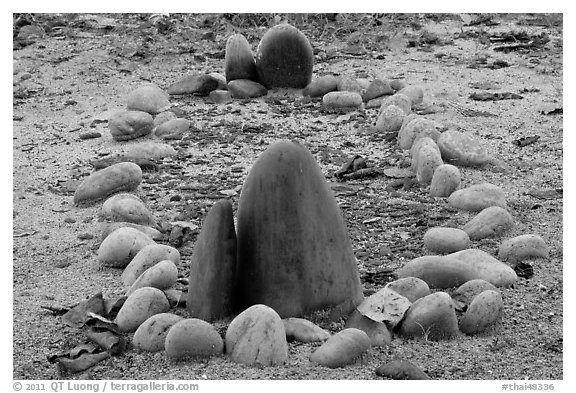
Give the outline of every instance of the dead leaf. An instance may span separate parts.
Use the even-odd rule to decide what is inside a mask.
[[[356,308],[363,315],[377,322],[384,322],[392,328],[398,324],[412,303],[409,300],[391,289],[385,287],[367,298]]]
[[[100,292],[88,299],[81,302],[76,306],[62,316],[62,321],[67,325],[71,327],[80,328],[83,326],[90,317],[88,314],[90,312],[97,314],[104,314],[104,303],[102,295],[102,292]]]

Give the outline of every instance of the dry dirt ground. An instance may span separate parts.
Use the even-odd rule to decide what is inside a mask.
[[[309,15],[305,17],[262,15],[171,15],[73,15],[36,15],[34,22],[46,28],[46,36],[29,41],[13,39],[13,379],[99,378],[103,379],[377,379],[374,368],[396,357],[416,363],[434,379],[522,379],[563,380],[563,23],[560,15]],[[63,375],[46,359],[84,342],[83,334],[64,325],[47,307],[69,307],[101,291],[106,299],[122,296],[121,271],[100,267],[95,255],[102,225],[98,217],[100,204],[82,208],[72,205],[74,187],[93,170],[88,161],[120,150],[132,142],[113,142],[103,118],[106,111],[123,108],[125,95],[145,82],[153,82],[164,88],[190,72],[223,72],[225,40],[233,32],[243,32],[254,48],[268,27],[285,17],[308,35],[317,56],[314,75],[333,74],[372,78],[379,74],[423,87],[425,94],[424,116],[473,135],[482,141],[495,163],[485,168],[461,168],[463,187],[487,181],[503,187],[515,225],[505,237],[474,242],[474,246],[494,255],[503,239],[529,233],[539,234],[549,246],[550,258],[531,261],[534,274],[502,292],[505,308],[502,322],[493,334],[435,342],[395,337],[388,348],[373,348],[355,365],[333,370],[311,364],[307,358],[317,345],[292,343],[286,366],[260,369],[238,365],[223,357],[197,362],[170,362],[163,353],[141,353],[129,347],[125,354],[108,358],[81,375]],[[412,258],[425,254],[421,237],[430,226],[462,226],[472,215],[448,208],[445,198],[430,198],[427,188],[385,176],[338,182],[331,175],[355,153],[365,157],[369,164],[381,168],[397,168],[409,165],[409,154],[373,131],[377,109],[368,109],[341,115],[324,112],[320,100],[306,100],[296,91],[272,91],[265,97],[218,106],[206,102],[205,97],[172,97],[171,102],[195,127],[181,139],[168,141],[178,152],[177,158],[160,162],[158,171],[146,172],[137,192],[168,231],[173,221],[186,220],[198,226],[179,247],[182,257],[180,275],[187,278],[187,264],[206,213],[217,198],[228,197],[237,208],[239,190],[254,160],[269,144],[281,139],[300,139],[313,153],[333,188],[352,240],[366,294],[394,279],[394,271]],[[514,93],[522,98],[493,101],[473,101],[469,95],[480,91]],[[312,320],[333,332],[344,326],[318,313]],[[515,141],[539,135],[537,142],[520,147]],[[80,139],[85,132],[100,132],[101,138]],[[227,324],[225,320],[216,326],[223,333]],[[186,316],[185,308],[174,311]]]

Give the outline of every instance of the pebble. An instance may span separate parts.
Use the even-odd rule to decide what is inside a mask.
[[[516,266],[519,263],[529,258],[549,258],[549,253],[548,248],[545,242],[540,236],[533,234],[524,234],[504,241],[499,248],[498,257],[501,261],[505,262],[512,266]]]
[[[433,139],[426,136],[424,136],[414,141],[410,150],[411,158],[411,170],[416,171],[418,167],[419,150],[423,147],[426,146],[436,151],[438,155],[440,155],[440,151],[437,145]]]
[[[218,89],[220,90],[214,90],[210,92],[209,97],[208,97],[210,102],[214,103],[219,105],[228,103],[232,101],[232,97],[231,93],[227,90],[222,90]]]
[[[139,276],[126,293],[127,297],[136,290],[143,287],[153,287],[162,290],[168,289],[176,283],[178,276],[178,270],[175,264],[170,260],[162,260],[146,270]]]
[[[396,133],[401,127],[403,121],[406,115],[404,111],[399,107],[395,105],[390,105],[382,109],[379,113],[375,128],[378,132],[383,133],[389,133],[393,132]]]
[[[244,311],[234,318],[228,327],[225,338],[226,352],[230,357],[233,362],[248,365],[271,366],[276,366],[284,364],[288,358],[288,347],[284,325],[279,315],[272,308],[259,304],[252,306]]]
[[[324,108],[330,112],[346,112],[356,110],[361,108],[363,102],[360,94],[356,92],[338,91],[333,91],[325,94],[322,99]]]
[[[167,93],[171,95],[188,95],[192,94],[203,95],[207,95],[212,91],[218,89],[220,82],[216,77],[208,74],[191,74],[185,76],[171,85],[167,90]]]
[[[388,96],[382,96],[370,100],[365,103],[365,108],[368,109],[379,109],[382,105],[382,104],[387,97]]]
[[[403,126],[401,128],[398,134],[398,142],[401,149],[409,150],[418,138],[428,137],[436,142],[439,138],[441,134],[436,127],[436,123],[431,120],[420,117],[414,119]]]
[[[382,102],[380,109],[380,111],[387,106],[391,105],[395,105],[401,108],[408,116],[411,112],[411,108],[412,104],[409,97],[405,95],[396,93],[396,94],[390,96],[386,96]]]
[[[161,138],[169,138],[174,139],[175,136],[182,136],[182,134],[190,129],[191,125],[191,121],[186,119],[180,118],[176,118],[163,123],[156,127],[153,131],[154,136]]]
[[[365,103],[373,99],[384,96],[394,94],[394,90],[392,89],[388,80],[384,79],[377,78],[370,82],[363,95],[363,99]]]
[[[437,143],[441,151],[443,158],[451,164],[459,166],[480,166],[490,162],[490,158],[485,150],[477,139],[467,134],[454,130],[447,130],[441,134],[437,141]]]
[[[157,352],[165,350],[165,342],[166,336],[171,327],[178,322],[183,320],[184,318],[178,315],[167,313],[158,313],[149,318],[138,327],[133,336],[132,343],[135,348],[151,352]]]
[[[205,219],[200,233],[196,240],[192,256],[189,263],[190,268],[187,301],[187,310],[192,317],[210,321],[229,316],[233,310],[234,290],[235,286],[234,275],[236,269],[237,245],[232,204],[228,199],[221,199],[212,206]]]
[[[114,321],[122,332],[135,332],[139,326],[152,316],[159,313],[166,313],[170,308],[169,302],[163,292],[157,288],[145,287],[136,290],[128,297],[120,309]]]
[[[387,284],[385,287],[394,291],[407,299],[412,303],[418,299],[422,297],[426,296],[430,294],[430,289],[427,283],[423,280],[419,278],[415,277],[404,277],[406,278],[401,278]]]
[[[80,204],[87,203],[99,200],[107,197],[117,192],[126,191],[133,191],[139,186],[142,180],[142,170],[138,165],[130,162],[120,162],[109,166],[86,177],[75,190],[74,197],[74,204]]]
[[[391,88],[395,91],[399,91],[406,87],[407,85],[405,81],[400,79],[392,79],[391,81],[390,79],[390,84]]]
[[[156,115],[154,118],[153,124],[154,128],[155,128],[164,123],[170,120],[176,119],[177,117],[175,113],[171,111],[165,111]]]
[[[433,175],[435,171],[439,166],[443,164],[442,158],[440,153],[438,149],[433,147],[429,145],[424,145],[419,149],[417,151],[417,156],[416,179],[419,183],[424,184],[428,184],[431,182]]]
[[[229,82],[233,80],[240,79],[257,80],[257,71],[253,53],[250,45],[244,35],[238,33],[232,35],[227,39],[225,53],[225,81]]]
[[[374,321],[383,322],[391,328],[395,328],[399,323],[410,306],[411,302],[406,298],[390,288],[384,287],[377,292],[364,299],[357,307],[357,311],[362,315],[367,317]]]
[[[382,322],[373,320],[359,312],[358,310],[354,310],[348,317],[345,324],[345,328],[355,328],[365,332],[368,336],[370,340],[370,345],[373,347],[381,347],[390,345],[392,340],[392,334],[386,325]]]
[[[344,91],[360,93],[362,92],[362,88],[355,78],[348,76],[344,76],[339,79],[337,83],[337,90],[340,91]]]
[[[141,248],[134,256],[121,274],[122,283],[127,287],[131,287],[141,274],[151,267],[164,260],[170,260],[176,265],[178,265],[180,261],[180,254],[178,250],[171,246],[163,244],[152,243]]]
[[[326,75],[315,79],[302,90],[302,96],[321,97],[330,92],[338,90],[338,78],[333,75]]]
[[[142,232],[152,239],[155,240],[160,240],[162,237],[162,233],[156,229],[148,226],[133,223],[129,222],[114,222],[110,223],[105,223],[102,229],[100,240],[101,242],[111,233],[115,230],[122,227],[130,227],[138,230]]]
[[[461,303],[467,307],[477,295],[487,290],[492,290],[497,291],[497,287],[491,283],[485,280],[481,279],[474,279],[466,282],[457,288],[452,294],[452,298],[457,302]]]
[[[180,360],[187,357],[196,358],[207,358],[220,355],[224,352],[224,343],[221,337],[214,327],[209,322],[194,318],[178,321],[171,327],[166,336],[165,343],[165,352],[168,357],[174,360]]]
[[[429,380],[430,378],[426,373],[417,366],[410,362],[405,360],[393,360],[378,367],[375,371],[377,375],[389,378],[395,380]]]
[[[436,292],[419,299],[414,302],[406,313],[405,317],[400,327],[400,334],[405,337],[425,337],[430,340],[436,341],[444,339],[449,339],[458,335],[458,323],[453,302],[450,296],[445,292]]]
[[[286,336],[288,342],[295,341],[306,343],[315,342],[324,342],[330,337],[330,333],[324,329],[321,328],[315,324],[305,319],[292,317],[283,319],[282,321],[284,325]]]
[[[101,242],[98,251],[98,259],[103,266],[122,268],[126,267],[137,253],[147,245],[154,244],[154,241],[142,232],[130,227],[121,227],[114,231]]]
[[[42,27],[38,25],[25,25],[20,27],[18,34],[16,38],[19,40],[32,40],[44,37],[46,33]]]
[[[134,90],[127,96],[126,103],[127,109],[131,111],[139,111],[146,112],[152,115],[155,115],[164,111],[170,108],[169,95],[155,84],[149,83]]]
[[[155,220],[151,212],[141,199],[135,195],[127,193],[120,193],[110,197],[103,203],[101,211],[101,217],[107,220],[119,222],[129,222],[149,226],[155,225]]]
[[[141,111],[124,111],[118,113],[111,117],[108,124],[110,132],[114,140],[119,141],[124,141],[138,138],[150,134],[153,128],[153,118],[151,114]]]
[[[177,153],[175,149],[170,145],[165,143],[150,141],[148,142],[142,142],[134,144],[129,145],[125,150],[125,155],[132,158],[145,159],[152,159],[152,160],[165,158],[168,157],[174,157]]]
[[[487,290],[482,292],[473,299],[459,323],[459,327],[462,332],[468,335],[474,335],[485,332],[494,326],[502,317],[504,307],[502,298],[499,291],[491,290]]]
[[[257,82],[251,80],[245,79],[236,79],[229,82],[227,86],[230,93],[233,98],[243,99],[248,98],[254,98],[266,95],[268,91],[264,86]]]
[[[430,188],[430,195],[434,197],[448,197],[459,187],[461,180],[460,170],[457,167],[450,164],[443,164],[437,167],[432,178]]]
[[[207,75],[214,77],[218,82],[218,88],[215,90],[227,90],[227,84],[226,77],[220,73],[216,72],[212,72]]]
[[[423,238],[424,245],[429,251],[435,254],[447,254],[463,250],[469,248],[471,245],[471,241],[467,233],[460,229],[456,228],[436,227],[428,229]]]
[[[512,216],[504,209],[498,206],[492,206],[484,209],[474,217],[465,225],[462,228],[469,236],[471,240],[478,240],[490,237],[497,237],[502,235],[512,227],[514,221]]]
[[[363,331],[355,328],[346,328],[333,335],[323,344],[311,354],[310,360],[314,363],[331,368],[335,368],[342,367],[355,362],[358,359],[370,348],[371,341],[367,334]]]
[[[486,183],[476,184],[466,188],[455,191],[448,197],[448,204],[457,209],[473,212],[478,212],[490,206],[498,206],[505,209],[506,207],[506,201],[504,192],[500,187],[490,183],[484,182]]]
[[[410,98],[412,106],[417,105],[423,102],[424,93],[422,88],[418,86],[406,86],[397,92],[396,94],[403,94]]]

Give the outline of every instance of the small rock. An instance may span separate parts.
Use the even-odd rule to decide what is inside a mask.
[[[162,260],[146,270],[139,276],[126,293],[128,297],[136,290],[143,287],[151,287],[163,290],[170,288],[176,283],[178,276],[178,270],[175,264],[170,260]]]
[[[307,86],[302,90],[302,96],[319,97],[323,96],[327,93],[338,90],[338,79],[333,75],[325,75],[314,80]]]
[[[398,136],[398,142],[400,147],[405,150],[411,149],[412,146],[418,138],[428,137],[436,142],[441,134],[437,129],[434,121],[423,118],[416,118],[401,127]]]
[[[436,228],[431,228],[424,234],[423,241],[426,248],[431,252],[437,254],[447,254],[463,250],[469,248],[471,244],[470,238],[469,238],[467,233],[460,229],[454,228],[434,227]]]
[[[170,309],[170,305],[163,292],[158,289],[149,287],[145,287],[137,290],[128,297],[120,309],[114,321],[122,332],[134,332],[144,322],[153,315],[166,312]]]
[[[395,105],[389,105],[381,110],[378,115],[377,121],[375,127],[378,132],[385,133],[397,132],[401,127],[403,120],[406,115],[404,111],[399,107]]]
[[[82,181],[75,191],[74,196],[74,204],[80,204],[93,202],[107,197],[117,192],[124,191],[134,191],[142,181],[142,169],[137,165],[130,162],[121,162],[107,167],[90,175]]]
[[[134,347],[145,351],[154,352],[163,351],[165,348],[165,342],[166,336],[171,327],[178,322],[183,320],[183,317],[169,313],[160,313],[152,316],[140,325],[135,332],[132,341]]]
[[[181,135],[190,129],[191,123],[189,120],[181,118],[176,118],[163,123],[154,129],[153,133],[156,137],[163,138],[172,138],[177,135]]]
[[[328,340],[312,353],[310,360],[314,363],[331,368],[336,368],[345,366],[354,362],[359,358],[370,348],[371,342],[367,334],[361,330],[353,328],[346,328],[336,334],[331,336]]]
[[[168,245],[152,243],[142,247],[134,256],[122,273],[121,280],[126,287],[132,286],[139,276],[147,270],[161,261],[166,260],[171,260],[175,265],[179,264],[180,258],[180,254],[178,250]]]
[[[387,106],[391,105],[395,105],[399,107],[404,111],[406,115],[410,114],[412,105],[410,98],[405,95],[396,93],[395,95],[385,97],[380,107],[380,111]]]
[[[254,305],[244,311],[234,318],[228,327],[225,338],[226,346],[226,351],[233,362],[249,365],[274,366],[280,365],[285,363],[288,357],[288,347],[284,325],[279,315],[270,307],[263,305]]]
[[[417,158],[416,179],[419,183],[423,184],[427,184],[431,182],[434,172],[439,166],[443,164],[442,158],[440,152],[436,149],[428,145],[425,145],[418,149]]]
[[[356,78],[356,82],[360,85],[362,91],[366,91],[368,88],[371,82],[366,78]],[[363,94],[362,92],[361,94]]]
[[[167,89],[168,94],[173,95],[183,95],[190,94],[207,95],[212,91],[218,89],[220,82],[216,77],[208,74],[192,74],[184,77],[173,84]]]
[[[336,91],[327,93],[323,96],[323,104],[324,108],[328,111],[335,112],[346,112],[355,110],[359,109],[362,105],[362,98],[360,94],[355,92],[339,91]]]
[[[505,209],[506,207],[506,201],[504,191],[499,187],[490,183],[481,183],[462,189],[453,192],[448,199],[448,204],[457,209],[473,212],[477,212],[491,206],[498,206]]]
[[[389,362],[378,367],[375,371],[377,375],[389,378],[395,380],[428,380],[431,378],[417,366],[410,362],[405,360],[394,360]]]
[[[99,241],[101,242],[111,233],[117,229],[123,227],[130,227],[139,230],[145,234],[153,240],[160,240],[162,237],[162,233],[156,229],[148,226],[133,223],[129,222],[113,222],[109,223],[105,223],[103,227],[101,236]]]
[[[430,294],[430,289],[427,283],[423,280],[419,278],[415,277],[407,277],[399,279],[389,283],[384,287],[394,291],[407,299],[412,303],[418,299],[422,297],[426,296]]]
[[[115,114],[109,121],[109,130],[114,140],[119,141],[124,141],[138,138],[150,134],[153,128],[153,117],[149,113],[141,111],[125,111]]]
[[[46,33],[42,27],[38,25],[25,25],[21,26],[18,32],[16,39],[26,41],[33,40],[44,37]]]
[[[437,143],[445,160],[454,165],[463,166],[480,166],[490,162],[490,158],[485,150],[477,139],[469,135],[453,130],[447,130],[441,134],[437,141]]]
[[[387,97],[388,96],[382,96],[380,97],[374,98],[365,103],[365,109],[379,109],[382,105],[382,104]]]
[[[438,155],[440,155],[440,151],[437,145],[433,139],[424,135],[423,137],[417,139],[413,144],[410,150],[412,160],[411,161],[411,170],[416,171],[418,167],[419,150],[423,147],[426,146],[436,151]]]
[[[229,82],[227,86],[230,93],[233,98],[243,99],[248,98],[254,98],[266,95],[268,91],[263,85],[254,81],[246,79],[236,79]]]
[[[385,79],[376,78],[372,81],[367,88],[363,95],[363,99],[365,103],[373,99],[387,95],[390,95],[394,94],[394,91],[391,87],[389,82]]]
[[[453,165],[447,164],[443,164],[437,167],[432,178],[430,189],[430,195],[434,197],[446,197],[451,195],[460,185],[461,177],[459,169]]]
[[[168,357],[175,360],[179,360],[186,357],[201,358],[205,358],[219,355],[223,353],[224,347],[224,343],[221,337],[214,327],[209,323],[199,319],[192,318],[182,320],[174,324],[167,333],[165,341],[165,352]]]
[[[453,338],[458,335],[458,323],[453,302],[450,296],[445,292],[436,292],[419,299],[414,302],[407,312],[400,328],[400,333],[405,337],[423,337],[434,341]]]
[[[357,310],[354,310],[348,317],[346,321],[345,328],[355,328],[363,331],[368,335],[372,347],[379,347],[391,345],[392,335],[387,326],[383,323],[372,319],[364,315]]]
[[[126,100],[127,109],[131,111],[139,111],[146,112],[152,115],[165,111],[170,108],[170,103],[168,98],[168,94],[156,85],[151,83],[133,90],[128,96]]]
[[[485,280],[481,279],[474,279],[468,281],[457,288],[452,294],[452,298],[457,302],[459,302],[466,306],[469,306],[474,298],[481,293],[487,290],[492,290],[497,291],[497,287],[491,283]]]
[[[465,314],[460,321],[459,327],[462,332],[468,335],[473,335],[485,332],[487,330],[492,327],[501,319],[504,307],[502,298],[499,292],[494,290],[485,290],[474,298],[468,308]]]
[[[120,193],[109,198],[103,203],[101,211],[101,217],[107,220],[119,222],[130,222],[132,223],[151,226],[155,225],[155,220],[152,214],[146,205],[135,195],[127,193]]]
[[[394,79],[390,80],[390,85],[393,90],[398,91],[399,91],[407,86],[406,82],[403,80],[397,79]]]
[[[214,90],[210,92],[209,97],[208,97],[210,102],[214,103],[219,105],[228,103],[233,100],[232,99],[231,93],[227,90]]]
[[[311,322],[302,318],[287,318],[282,320],[285,328],[287,342],[296,341],[307,343],[314,342],[321,342],[325,341],[330,337],[330,333]]]
[[[101,242],[98,251],[98,259],[103,266],[107,266],[119,268],[123,268],[127,266],[135,255],[144,247],[155,242],[142,232],[130,227],[121,227],[113,232]]]
[[[410,98],[412,106],[417,105],[423,102],[424,93],[422,88],[418,86],[406,86],[397,92],[396,94],[403,94]]]
[[[467,233],[471,240],[477,240],[489,237],[497,237],[503,234],[512,227],[514,221],[512,216],[504,209],[498,206],[492,206],[483,210],[470,220],[462,229]]]
[[[171,111],[165,111],[156,115],[154,118],[153,124],[154,128],[155,128],[164,123],[170,120],[176,119],[177,117],[175,113]]]
[[[165,158],[168,157],[172,157],[176,155],[176,150],[171,145],[164,143],[149,141],[151,142],[143,142],[129,145],[125,151],[125,156],[133,158],[152,159],[152,160]]]
[[[361,93],[362,89],[360,85],[356,80],[355,78],[347,76],[346,76],[339,79],[337,85],[337,90],[339,91],[343,91]]]
[[[377,292],[366,298],[357,306],[357,310],[360,314],[369,318],[374,321],[383,322],[391,328],[395,328],[402,319],[406,311],[410,307],[411,303],[408,299],[398,293],[390,288],[386,287],[381,289]]]
[[[215,90],[226,90],[227,88],[227,84],[226,77],[223,75],[217,72],[211,72],[213,73],[209,73],[208,75],[214,78],[218,81],[218,88]]]
[[[548,258],[549,256],[548,247],[544,241],[540,236],[532,234],[526,234],[509,239],[502,243],[499,249],[498,258],[502,261],[507,263],[512,266],[515,266],[526,259],[534,257],[541,258]]]

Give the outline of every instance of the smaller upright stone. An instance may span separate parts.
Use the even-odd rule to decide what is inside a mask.
[[[225,58],[225,81],[228,82],[238,79],[247,79],[255,81],[257,80],[257,71],[253,53],[250,45],[244,35],[237,33],[229,37],[226,43]]]
[[[371,100],[382,96],[394,94],[394,90],[391,87],[389,82],[385,79],[376,78],[371,82],[363,95],[364,102],[367,102]]]
[[[243,99],[248,98],[254,98],[266,95],[268,91],[264,86],[259,83],[246,79],[236,79],[228,82],[228,89],[230,93],[233,98]]]
[[[140,87],[132,91],[128,96],[126,102],[128,110],[135,111],[142,111],[154,115],[169,109],[170,105],[168,94],[156,85],[151,83]]]
[[[457,190],[460,184],[461,178],[460,172],[458,168],[449,164],[443,164],[437,167],[432,178],[430,188],[430,195],[436,197],[448,197],[456,190]]]
[[[111,117],[109,121],[109,130],[114,140],[119,141],[124,141],[138,138],[150,134],[153,128],[153,117],[149,113],[141,111],[123,111],[125,112],[120,112]]]

